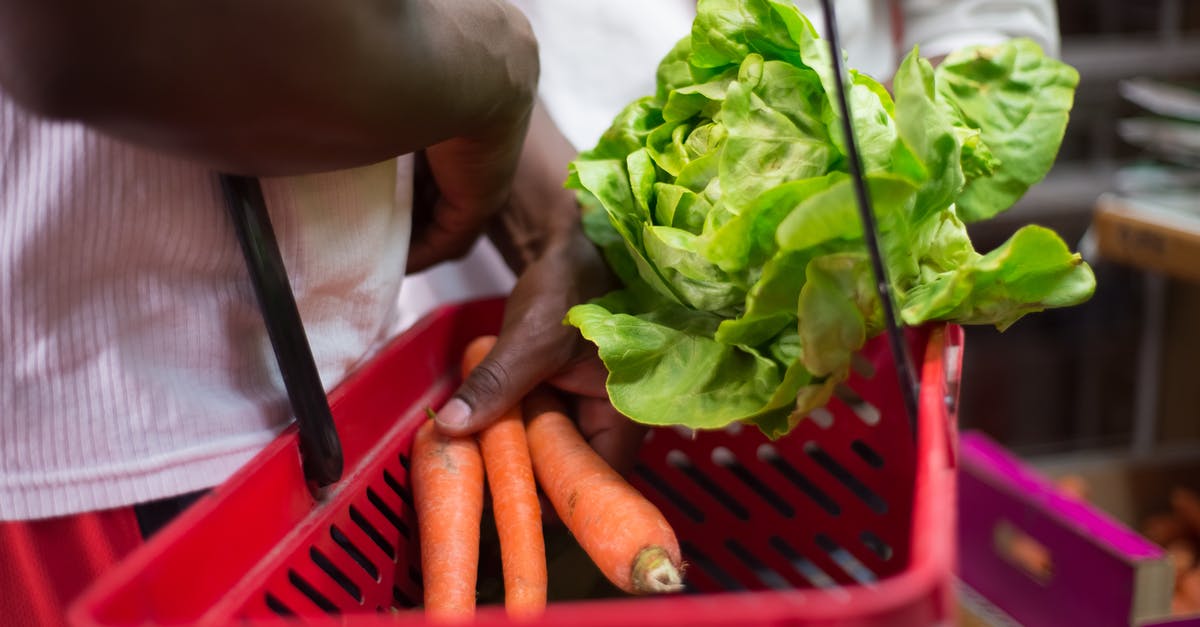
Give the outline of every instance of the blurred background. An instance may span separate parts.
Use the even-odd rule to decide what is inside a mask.
[[[1078,69],[1082,80],[1059,159],[1049,176],[1004,216],[973,227],[972,236],[981,251],[998,245],[1020,226],[1033,221],[1055,229],[1095,267],[1098,287],[1094,298],[1084,306],[1029,316],[1002,334],[991,328],[968,329],[961,412],[962,428],[981,430],[1019,454],[1031,455],[1103,448],[1128,448],[1133,452],[1200,443],[1200,385],[1195,361],[1200,352],[1200,256],[1187,257],[1200,249],[1200,119],[1200,0],[1059,0],[1063,59]]]

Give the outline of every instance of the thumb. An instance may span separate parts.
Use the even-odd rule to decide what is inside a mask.
[[[458,436],[473,433],[488,426],[508,410],[518,406],[523,397],[557,367],[529,357],[535,352],[521,342],[506,338],[498,339],[494,336],[482,336],[471,342],[463,358],[463,382],[451,398],[434,417],[437,427],[445,434]]]

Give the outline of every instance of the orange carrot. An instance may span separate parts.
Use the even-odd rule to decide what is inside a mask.
[[[484,470],[477,442],[472,437],[451,438],[437,431],[434,422],[430,419],[417,430],[412,453],[412,486],[419,531],[425,611],[434,620],[467,620],[474,615],[482,513]]]
[[[1187,526],[1183,519],[1173,513],[1156,514],[1149,517],[1142,523],[1141,532],[1150,540],[1164,547],[1171,543],[1188,535]]]
[[[1170,607],[1170,615],[1175,616],[1190,614],[1196,611],[1197,608],[1193,606],[1190,600],[1177,590],[1173,596]]]
[[[1060,492],[1078,500],[1087,501],[1090,491],[1090,486],[1087,480],[1078,475],[1067,475],[1060,478],[1056,481],[1056,486]]]
[[[1195,547],[1189,540],[1176,540],[1165,547],[1169,559],[1174,567],[1175,573],[1175,580],[1177,583],[1181,581],[1184,574],[1193,569],[1196,563],[1196,556]]]
[[[1188,488],[1182,487],[1177,487],[1171,490],[1170,501],[1172,509],[1190,528],[1193,533],[1200,533],[1200,495]]]
[[[1177,585],[1177,593],[1193,610],[1200,609],[1200,570],[1192,570],[1183,575]]]
[[[630,594],[680,591],[682,563],[680,550],[674,532],[659,510],[609,466],[584,440],[557,400],[546,392],[536,391],[526,398],[527,433],[534,471],[540,484],[560,517],[592,560],[614,585]]]
[[[508,614],[515,617],[535,616],[545,610],[547,594],[547,567],[539,501],[531,463],[525,428],[519,406],[507,411],[494,423],[479,433],[479,441],[486,472],[500,545],[505,594],[505,607]],[[483,336],[473,341],[465,352],[462,367],[464,377],[484,359],[496,342],[495,336]]]

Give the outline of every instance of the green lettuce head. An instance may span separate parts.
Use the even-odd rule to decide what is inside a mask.
[[[566,320],[597,346],[610,374],[606,385],[615,408],[640,423],[708,429],[739,421],[757,424],[771,438],[786,434],[804,416],[827,401],[834,386],[848,377],[852,354],[885,328],[847,165],[828,46],[792,4],[770,0],[700,0],[691,34],[679,42],[658,67],[656,93],[628,104],[595,146],[572,163],[567,186],[580,191],[585,232],[601,249],[625,288],[571,310]],[[1062,139],[1079,75],[1069,66],[1044,56],[1035,43],[1020,39],[995,46],[964,49],[948,56],[936,71],[914,49],[899,66],[892,94],[870,76],[851,70],[846,88],[891,286],[905,324],[916,325],[935,320],[1007,327],[1027,313],[1082,303],[1095,288],[1092,270],[1051,231],[1033,225],[1021,229],[997,250],[981,255],[970,243],[964,222],[991,217],[1009,207],[1050,169]]]

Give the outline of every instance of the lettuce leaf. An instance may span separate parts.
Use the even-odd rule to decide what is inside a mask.
[[[720,318],[671,304],[640,315],[625,313],[618,308],[605,308],[608,303],[603,301],[574,307],[568,314],[568,321],[579,328],[584,337],[597,344],[602,359],[610,371],[607,387],[612,405],[627,416],[637,416],[647,424],[685,424],[693,428],[718,428],[756,413],[765,406],[781,383],[783,372],[776,362],[751,350],[716,342],[712,337]]]
[[[1042,179],[1052,166],[1063,138],[1079,77],[1075,69],[1064,63],[1044,56],[1040,48],[1030,40],[1019,39],[998,46],[966,48],[947,56],[936,72],[938,92],[963,127],[979,130],[978,138],[971,150],[981,144],[987,148],[994,165],[991,173],[973,178],[957,200],[959,215],[969,222],[990,218],[1014,204],[1029,187]]]

